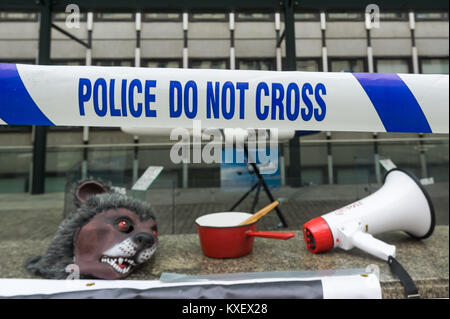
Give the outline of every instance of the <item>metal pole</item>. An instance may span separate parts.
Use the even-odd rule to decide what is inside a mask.
[[[285,37],[286,59],[286,70],[291,71],[296,71],[296,54],[295,31],[294,10],[294,6],[295,0],[285,0],[284,3],[285,32]]]
[[[426,158],[425,148],[423,140],[424,135],[421,133],[419,134],[420,141],[419,142],[420,152],[420,156],[421,174],[421,178],[428,178],[428,174]]]
[[[334,179],[333,162],[331,141],[331,132],[327,132],[326,138],[329,142],[327,144],[327,154],[328,174],[328,183],[330,184],[334,184]]]
[[[285,29],[284,33],[285,37],[286,61],[286,70],[291,71],[296,71],[296,54],[295,31],[294,9],[295,1],[293,0],[284,0],[284,13]],[[288,175],[291,179],[286,182],[293,187],[297,187],[301,186],[301,173],[300,150],[300,138],[296,136],[289,141],[289,149],[290,165],[288,169]]]
[[[36,126],[34,131],[33,154],[32,185],[31,183],[31,194],[41,194],[45,192],[45,173],[46,151],[46,145],[47,131],[45,126]],[[51,31],[51,14],[52,10],[51,5],[51,0],[40,0],[41,9],[40,14],[39,49],[38,58],[38,65],[46,65],[50,64],[50,53]]]

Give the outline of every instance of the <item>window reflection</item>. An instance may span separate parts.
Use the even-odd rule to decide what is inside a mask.
[[[181,66],[181,61],[177,60],[146,60],[142,65],[144,66],[142,67],[157,68],[180,68]]]
[[[238,60],[238,67],[239,69],[248,70],[275,70],[274,60],[260,59],[247,59],[245,60]]]
[[[332,60],[331,63],[331,71],[334,72],[365,72],[364,61],[363,59],[350,59],[346,60],[342,59],[343,60]]]
[[[319,62],[316,60],[297,60],[296,65],[296,70],[299,71],[308,71],[315,72],[319,71]]]
[[[327,18],[330,20],[361,20],[363,16],[361,12],[332,12],[334,13],[329,13],[327,14]]]
[[[429,74],[449,74],[449,60],[447,59],[434,58],[431,58],[427,59],[422,59],[421,62],[421,69],[422,73]]]
[[[419,20],[443,20],[448,19],[448,12],[419,12],[417,13],[416,14],[416,19]]]
[[[227,18],[227,14],[223,13],[193,13],[192,16],[192,20],[197,21],[207,20],[205,21],[213,20],[226,20]]]
[[[16,12],[4,11],[0,11],[0,20],[5,20],[24,21],[37,21],[37,13],[33,12]]]
[[[227,64],[226,60],[191,60],[190,63],[190,68],[197,69],[227,69]]]
[[[176,20],[180,20],[181,18],[181,14],[179,13],[144,13],[143,16],[144,21],[150,21],[154,20],[159,21],[164,20],[171,21]]]
[[[102,21],[100,20],[107,21],[128,21],[133,20],[134,16],[134,14],[129,12],[126,12],[122,13],[97,13],[96,15],[96,19]]]
[[[410,73],[409,61],[402,59],[378,59],[376,62],[376,69],[378,73]]]

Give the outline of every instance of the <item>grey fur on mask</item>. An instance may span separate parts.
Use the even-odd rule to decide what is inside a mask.
[[[110,209],[125,208],[135,213],[141,221],[145,221],[151,218],[155,221],[155,217],[149,204],[140,201],[121,194],[109,193],[96,195],[91,197],[72,214],[60,224],[56,233],[44,255],[32,258],[25,263],[26,269],[35,275],[51,279],[66,279],[70,274],[65,270],[68,264],[73,264],[74,254],[74,238],[77,232],[94,217],[100,213]]]

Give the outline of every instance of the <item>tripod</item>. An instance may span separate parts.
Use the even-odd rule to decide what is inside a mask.
[[[232,211],[243,201],[256,189],[256,193],[253,201],[251,209],[251,213],[254,213],[254,211],[259,199],[259,195],[262,187],[271,202],[274,202],[275,200],[270,190],[260,172],[258,166],[252,160],[250,164],[258,179],[258,181],[251,187],[249,191],[248,191],[231,207],[230,211]],[[286,222],[279,206],[278,205],[275,209],[280,221],[282,227],[286,228],[288,226]],[[248,146],[244,144],[244,153],[248,160],[249,157]]]

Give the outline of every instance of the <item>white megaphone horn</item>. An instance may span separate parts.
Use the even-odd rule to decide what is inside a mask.
[[[373,237],[373,235],[390,231],[403,230],[415,239],[423,239],[428,237],[434,232],[435,220],[434,209],[430,197],[417,178],[402,170],[396,168],[389,171],[385,176],[383,186],[376,192],[362,199],[344,207],[313,219],[303,225],[303,233],[307,249],[314,253],[322,252],[337,247],[347,250],[357,247],[369,253],[386,261],[391,257],[395,257],[395,246],[387,244]]]

